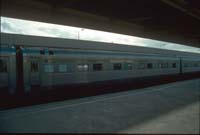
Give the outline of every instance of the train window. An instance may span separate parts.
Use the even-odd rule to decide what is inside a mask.
[[[45,54],[44,50],[40,50],[40,54],[43,55]]]
[[[141,63],[138,65],[138,69],[145,69],[145,64],[143,63]]]
[[[168,63],[159,63],[159,67],[162,68],[168,68]]]
[[[101,64],[93,64],[93,70],[95,71],[99,71],[103,70],[103,65]]]
[[[82,71],[82,65],[77,65],[77,69],[78,71]]]
[[[162,63],[158,63],[158,68],[162,68]]]
[[[52,50],[49,50],[49,55],[53,55],[54,54]]]
[[[113,70],[121,70],[122,68],[122,67],[121,63],[114,63],[113,66]]]
[[[34,61],[31,61],[31,72],[38,72],[38,62]]]
[[[89,69],[89,65],[88,64],[84,64],[83,67],[84,71],[88,71]]]
[[[45,72],[49,73],[54,72],[54,66],[50,64],[45,64],[44,69]]]
[[[176,63],[172,63],[172,68],[176,68]]]
[[[152,63],[148,63],[147,66],[148,69],[152,69],[153,68],[153,64]]]
[[[7,64],[6,60],[0,59],[0,72],[7,72]]]
[[[59,72],[67,72],[67,65],[65,64],[60,64],[58,67]]]
[[[162,68],[168,68],[168,63],[164,63],[164,67]]]
[[[78,64],[77,67],[78,71],[88,71],[89,69],[89,65],[87,64]]]
[[[132,70],[133,66],[132,67],[132,63],[125,63],[124,66],[125,69],[128,70]]]

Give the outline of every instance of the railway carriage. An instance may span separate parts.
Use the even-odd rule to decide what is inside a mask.
[[[48,87],[52,86],[69,84],[90,83],[103,81],[110,80],[115,80],[140,77],[160,75],[169,74],[179,74],[179,58],[166,57],[150,55],[138,54],[125,53],[117,52],[101,51],[77,50],[46,48],[23,48],[24,73],[24,84],[26,89],[30,91],[30,87],[35,85],[43,87]]]
[[[200,55],[193,53],[185,53],[176,51],[130,46],[120,45],[116,45],[109,43],[101,43],[89,41],[79,41],[67,39],[50,38],[44,37],[29,36],[10,34],[1,34],[0,67],[0,87],[8,90],[10,94],[14,94],[20,91],[23,93],[31,93],[33,88],[44,88],[48,90],[56,86],[74,85],[81,84],[87,84],[98,82],[115,81],[136,78],[142,78],[154,76],[173,75],[183,73],[196,72],[200,71]]]

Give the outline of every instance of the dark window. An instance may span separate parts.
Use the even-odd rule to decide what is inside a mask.
[[[93,64],[93,70],[95,71],[99,71],[103,70],[103,65],[101,64]]]
[[[172,68],[176,68],[176,63],[172,63]]]
[[[54,54],[53,51],[50,50],[49,53],[49,55],[53,55]]]
[[[31,72],[38,72],[38,62],[34,61],[31,61]]]
[[[44,55],[45,54],[44,50],[40,50],[40,54]]]
[[[113,64],[113,70],[121,70],[122,68],[121,63],[117,63]]]
[[[152,63],[148,63],[147,66],[148,69],[152,69],[153,68],[153,64]]]
[[[0,72],[7,72],[7,64],[6,60],[4,60],[0,59]]]
[[[125,70],[132,70],[133,66],[132,68],[132,63],[125,63],[124,66]]]

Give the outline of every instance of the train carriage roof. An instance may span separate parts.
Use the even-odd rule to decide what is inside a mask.
[[[29,48],[23,48],[24,55],[27,56],[39,56],[43,55],[47,57],[65,58],[78,58],[78,59],[82,58],[86,58],[99,59],[99,58],[106,59],[110,58],[110,59],[114,58],[123,59],[131,59],[136,58],[147,59],[145,58],[151,59],[155,59],[162,60],[160,59],[174,60],[178,60],[178,57],[172,57],[164,55],[151,54],[137,53],[125,52],[127,53],[116,51],[107,51],[91,50],[87,50],[69,49],[65,49],[49,48],[45,54],[40,54],[41,50],[45,51],[44,50],[43,48],[27,47]],[[51,55],[48,51],[51,51],[52,53]]]
[[[128,52],[135,53],[154,54],[171,56],[186,57],[199,57],[200,59],[200,54],[196,53],[188,52],[184,52],[171,50],[161,49],[146,47],[133,46],[120,44],[112,43],[97,42],[93,41],[76,40],[72,39],[55,38],[36,36],[25,35],[13,34],[1,33],[1,44],[10,45],[17,45],[25,47],[39,47],[58,48],[68,48],[72,49],[91,50],[111,51]]]

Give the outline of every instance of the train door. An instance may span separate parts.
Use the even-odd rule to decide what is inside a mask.
[[[16,58],[15,53],[15,48],[6,47],[4,48],[0,48],[0,92],[2,92],[8,94],[8,93],[11,94],[15,94],[16,90],[16,63],[15,56]]]
[[[21,47],[20,46],[16,46],[16,82],[17,86],[16,90],[16,94],[19,94],[20,95],[24,93],[24,75],[23,68],[24,70],[23,65],[23,52]]]
[[[40,81],[39,66],[39,58],[31,58],[30,61],[30,82],[31,86],[39,86],[40,85]]]
[[[1,89],[5,88],[9,88],[8,87],[9,82],[8,84],[9,77],[9,73],[8,75],[9,71],[8,73],[9,67],[8,58],[6,57],[0,57],[0,87]]]

